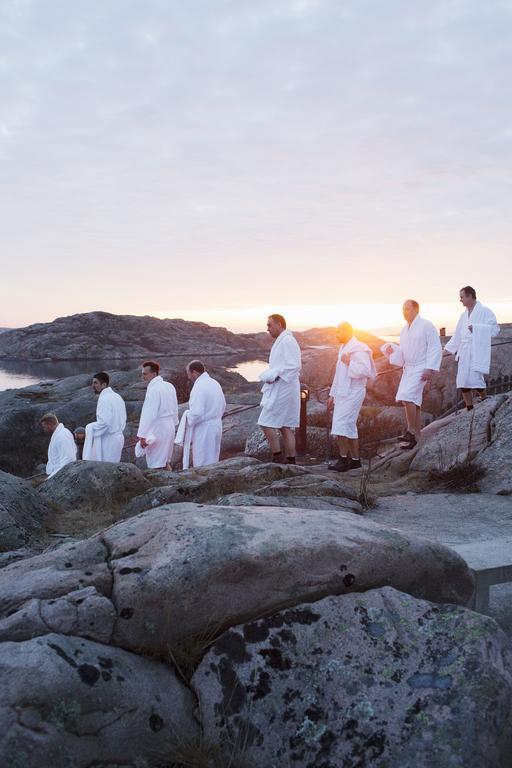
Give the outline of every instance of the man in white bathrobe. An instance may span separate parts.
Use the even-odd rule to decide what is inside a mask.
[[[280,314],[271,314],[267,321],[267,331],[275,340],[270,352],[269,367],[259,375],[259,379],[263,382],[261,403],[262,409],[258,422],[262,429],[273,455],[273,462],[295,464],[295,430],[300,424],[300,383],[299,376],[302,365],[300,348],[291,331],[286,329],[286,319]],[[280,434],[282,438],[283,448],[281,451]]]
[[[148,385],[142,410],[137,434],[138,440],[135,450],[137,456],[145,455],[148,468],[167,468],[172,455],[175,433],[175,429],[178,423],[178,405],[176,391],[172,383],[165,381],[160,374],[160,367],[158,362],[149,360],[142,364],[141,373],[143,380]]]
[[[50,442],[48,448],[48,461],[46,465],[46,473],[50,478],[66,465],[76,460],[76,447],[73,435],[58,419],[56,415],[52,413],[47,413],[41,419],[40,423],[45,433],[51,435]]]
[[[407,428],[401,447],[405,449],[414,448],[421,435],[421,405],[425,385],[440,368],[442,356],[442,349],[437,329],[433,324],[419,315],[419,303],[413,300],[407,300],[403,305],[403,313],[406,323],[400,334],[400,345],[385,344],[381,349],[388,358],[390,363],[404,368],[396,396],[396,401],[404,404]]]
[[[459,299],[465,309],[459,320],[454,334],[445,346],[445,350],[454,355],[458,363],[456,385],[461,391],[467,410],[473,410],[473,391],[477,392],[482,400],[486,397],[486,384],[484,375],[489,373],[491,357],[491,339],[499,334],[500,330],[496,317],[492,311],[477,301],[475,289],[470,286],[466,286],[459,291]]]
[[[86,434],[83,451],[83,460],[119,462],[124,445],[124,432],[127,417],[125,404],[120,395],[112,390],[108,374],[104,372],[98,372],[92,379],[92,391],[99,396],[96,411],[96,421],[86,425]]]
[[[189,409],[184,412],[176,435],[175,444],[183,446],[183,469],[187,469],[190,465],[190,454],[192,454],[192,463],[195,468],[214,463],[219,460],[222,435],[222,419],[227,405],[220,383],[210,377],[201,361],[195,360],[189,363],[186,368],[187,377],[193,385],[189,400]]]
[[[357,419],[366,394],[367,379],[377,376],[371,348],[356,338],[351,323],[343,322],[337,328],[337,338],[340,344],[335,374],[329,395],[328,410],[333,412],[331,434],[337,437],[339,452],[339,460],[334,464],[330,465],[328,469],[343,472],[361,467],[358,438]]]

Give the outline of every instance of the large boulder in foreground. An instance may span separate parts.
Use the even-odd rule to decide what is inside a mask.
[[[434,605],[385,587],[358,595],[330,597],[316,603],[303,605],[230,629],[213,644],[191,681],[198,696],[206,742],[239,745],[241,756],[251,766],[291,766],[298,768],[363,765],[367,768],[445,768],[450,765],[471,768],[509,768],[512,745],[512,646],[493,620],[452,605]]]
[[[151,486],[140,470],[134,464],[88,461],[77,461],[67,465],[37,488],[41,498],[55,509],[49,521],[49,526],[61,532],[78,533],[89,533],[112,524],[123,516],[124,508],[130,499],[148,490]]]
[[[182,741],[196,737],[197,729],[193,716],[194,701],[191,694],[165,665],[133,654],[79,638],[49,634],[44,637],[18,643],[8,642],[0,645],[0,762],[2,766],[30,768],[90,768],[94,766],[121,766],[131,768],[148,764],[144,761],[148,756],[162,764]]]
[[[21,632],[30,633],[30,613],[25,605],[31,600],[58,598],[89,586],[110,600],[117,614],[110,643],[129,649],[162,654],[191,637],[213,637],[226,627],[290,606],[335,594],[359,592],[386,585],[438,602],[467,603],[473,592],[473,578],[463,559],[444,546],[366,521],[352,512],[270,507],[224,507],[185,503],[163,506],[123,521],[90,539],[62,546],[58,550],[7,566],[0,571],[0,631],[15,626],[17,640]],[[103,631],[101,625],[95,624],[95,633]],[[107,623],[104,634],[112,631]]]
[[[29,482],[4,472],[0,471],[0,552],[5,552],[26,547],[41,540],[44,523],[50,512],[48,505],[31,486]]]

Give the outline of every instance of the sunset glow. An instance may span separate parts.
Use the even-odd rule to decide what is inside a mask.
[[[266,318],[270,313],[279,312],[285,316],[289,327],[293,330],[303,330],[315,327],[333,326],[344,320],[348,320],[356,328],[375,332],[396,333],[404,324],[400,303],[387,303],[383,304],[369,303],[341,303],[318,305],[286,305],[282,306],[266,305],[255,307],[224,307],[182,310],[178,312],[170,310],[155,312],[156,316],[162,318],[180,317],[186,320],[202,321],[215,326],[222,326],[238,332],[253,332],[265,330]],[[438,327],[445,326],[448,333],[452,332],[462,309],[456,302],[425,303],[421,308],[421,314],[432,321]],[[486,302],[496,314],[499,322],[508,322],[512,317],[512,301]]]

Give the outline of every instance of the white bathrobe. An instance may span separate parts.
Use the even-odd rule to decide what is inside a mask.
[[[331,434],[354,439],[358,438],[357,419],[366,394],[366,387],[368,378],[374,378],[377,374],[370,348],[354,336],[345,344],[340,346],[334,379],[329,393],[334,399],[334,407]],[[348,365],[340,360],[343,355],[349,355],[350,360]]]
[[[96,414],[96,421],[86,425],[86,434],[83,451],[83,460],[119,462],[124,445],[124,438],[123,434],[126,424],[126,409],[125,404],[121,396],[113,391],[111,387],[107,387],[99,393]]]
[[[426,382],[421,379],[422,375],[425,370],[439,371],[442,358],[442,349],[437,329],[431,322],[417,315],[411,325],[406,324],[400,334],[400,345],[391,345],[394,351],[389,358],[391,364],[403,367],[403,372],[396,396],[396,402],[411,402],[421,407],[424,386]]]
[[[138,439],[145,438],[149,445],[142,450],[139,442],[136,447],[136,455],[145,455],[148,468],[162,468],[166,466],[172,455],[176,427],[178,423],[178,405],[175,387],[158,375],[151,380],[148,384],[137,434]]]
[[[192,461],[194,468],[214,463],[219,460],[222,435],[222,419],[226,406],[225,398],[220,384],[205,371],[195,381],[190,395],[189,408],[183,415],[175,439],[175,443],[183,446],[183,468],[187,469],[190,464],[190,449],[192,452]]]
[[[283,330],[274,342],[270,352],[269,363],[269,368],[260,374],[259,379],[263,382],[261,403],[262,409],[258,422],[260,426],[275,428],[287,427],[294,428],[299,427],[300,417],[300,385],[299,376],[302,364],[300,348],[291,331]]]
[[[445,346],[446,351],[455,355],[458,365],[456,384],[457,388],[484,389],[486,385],[484,375],[489,373],[491,356],[491,339],[499,334],[500,328],[493,312],[477,301],[471,313],[466,308],[460,317],[454,334]],[[472,324],[472,333],[467,327]]]
[[[48,448],[48,462],[46,466],[46,474],[51,477],[67,464],[76,461],[76,446],[73,435],[62,423],[60,423],[52,434]]]

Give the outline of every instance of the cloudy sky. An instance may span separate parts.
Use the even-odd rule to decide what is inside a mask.
[[[171,0],[0,0],[0,228],[1,240],[0,326],[15,326],[97,308],[122,313],[182,316],[237,327],[256,325],[267,307],[291,311],[298,327],[302,317],[323,320],[352,308],[372,318],[368,326],[386,325],[408,295],[438,308],[438,323],[456,316],[458,287],[470,282],[503,319],[512,321],[512,3],[508,0]]]

